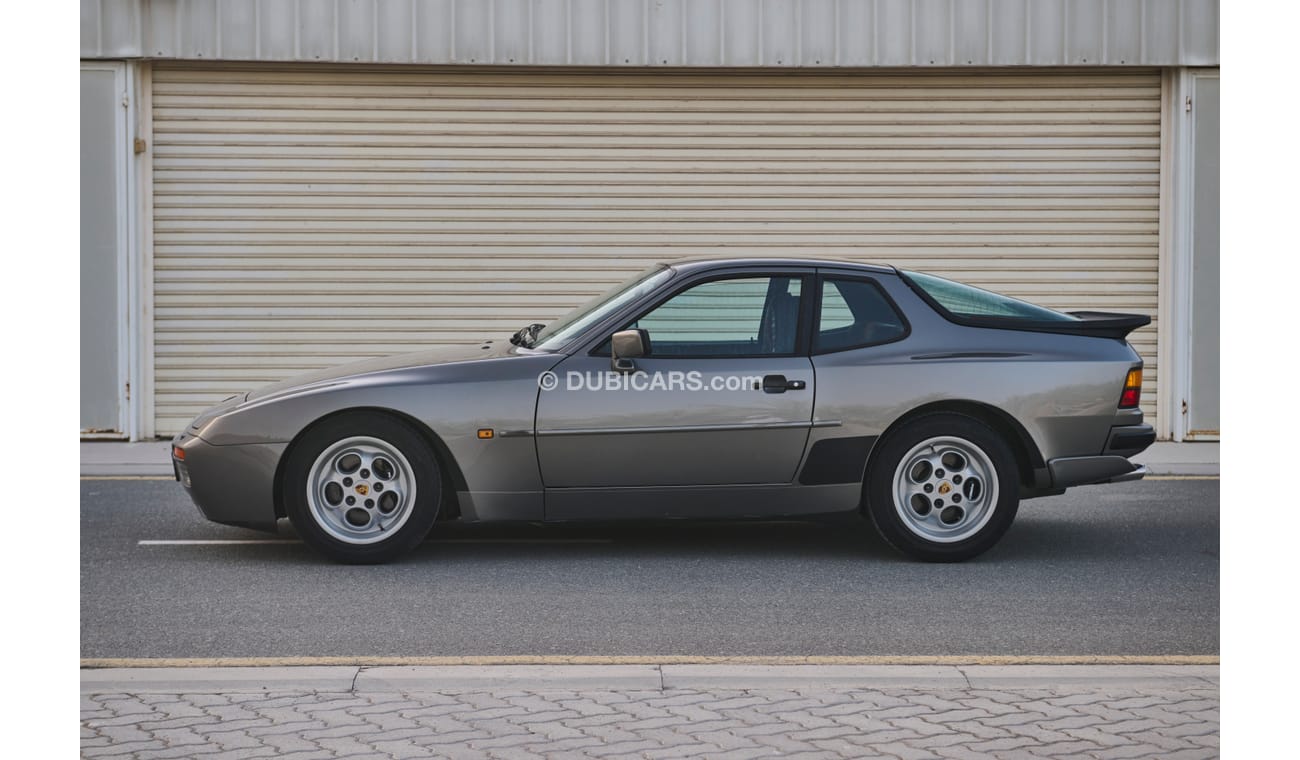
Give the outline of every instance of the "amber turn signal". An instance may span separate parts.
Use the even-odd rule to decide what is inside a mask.
[[[477,432],[477,438],[485,440],[494,438],[494,430],[489,428],[479,429]]]
[[[1119,406],[1121,408],[1135,408],[1139,406],[1142,380],[1142,369],[1136,368],[1130,370],[1127,375]]]
[[[185,457],[185,451],[181,447],[177,446],[173,446],[172,454],[175,459],[184,461]]]

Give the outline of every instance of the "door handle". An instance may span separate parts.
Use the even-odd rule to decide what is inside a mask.
[[[802,380],[788,380],[784,375],[776,374],[774,375],[767,375],[763,377],[761,388],[766,393],[783,393],[788,390],[801,390],[806,388],[806,382]]]

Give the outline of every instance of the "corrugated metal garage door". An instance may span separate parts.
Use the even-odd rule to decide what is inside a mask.
[[[507,335],[527,322],[550,320],[651,261],[699,255],[807,255],[885,262],[932,271],[1057,308],[1156,312],[1160,85],[1156,72],[842,75],[464,73],[336,68],[158,68],[154,73],[155,410],[158,433],[177,431],[200,408],[224,396],[310,368],[440,343]],[[1138,332],[1134,341],[1147,360],[1146,412],[1154,413],[1155,325]]]

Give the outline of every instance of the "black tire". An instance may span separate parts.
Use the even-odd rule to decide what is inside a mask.
[[[887,436],[872,455],[864,487],[864,510],[884,540],[899,551],[915,559],[932,562],[958,562],[978,556],[996,544],[1012,524],[1019,506],[1019,479],[1015,455],[1006,440],[979,419],[956,413],[937,412],[918,417]],[[905,517],[909,504],[898,504],[896,477],[905,478],[909,473],[900,471],[903,458],[925,442],[943,438],[954,439],[972,446],[985,457],[990,479],[996,479],[996,494],[986,496],[978,516],[971,512],[969,525],[955,524],[952,535],[936,540],[920,532],[925,527],[911,527],[925,521],[917,510]],[[961,493],[949,480],[936,479],[942,488],[944,482],[960,499]],[[946,527],[939,523],[929,530],[941,535]],[[935,508],[932,501],[930,506],[921,505],[925,515]],[[943,512],[934,512],[933,520],[938,521]],[[939,495],[934,491],[929,491],[925,498]]]
[[[282,497],[287,515],[304,542],[330,559],[347,564],[374,564],[387,562],[413,549],[428,535],[437,517],[442,495],[441,473],[433,452],[420,433],[409,424],[397,418],[374,412],[349,412],[319,422],[307,431],[288,452],[283,476]],[[361,435],[384,442],[403,457],[409,465],[415,486],[415,495],[405,521],[388,536],[370,543],[353,543],[332,535],[314,515],[309,499],[311,469],[321,455],[340,441]],[[373,524],[381,524],[377,516]]]

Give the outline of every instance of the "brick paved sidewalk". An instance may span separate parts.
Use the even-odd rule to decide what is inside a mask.
[[[871,758],[1211,758],[1219,752],[1219,692],[1212,682],[1191,678],[1181,687],[1113,688],[1084,685],[1043,688],[812,688],[733,690],[687,688],[602,690],[483,690],[406,693],[377,691],[168,694],[95,694],[82,696],[81,750],[86,758],[359,758],[363,757],[530,758]]]

